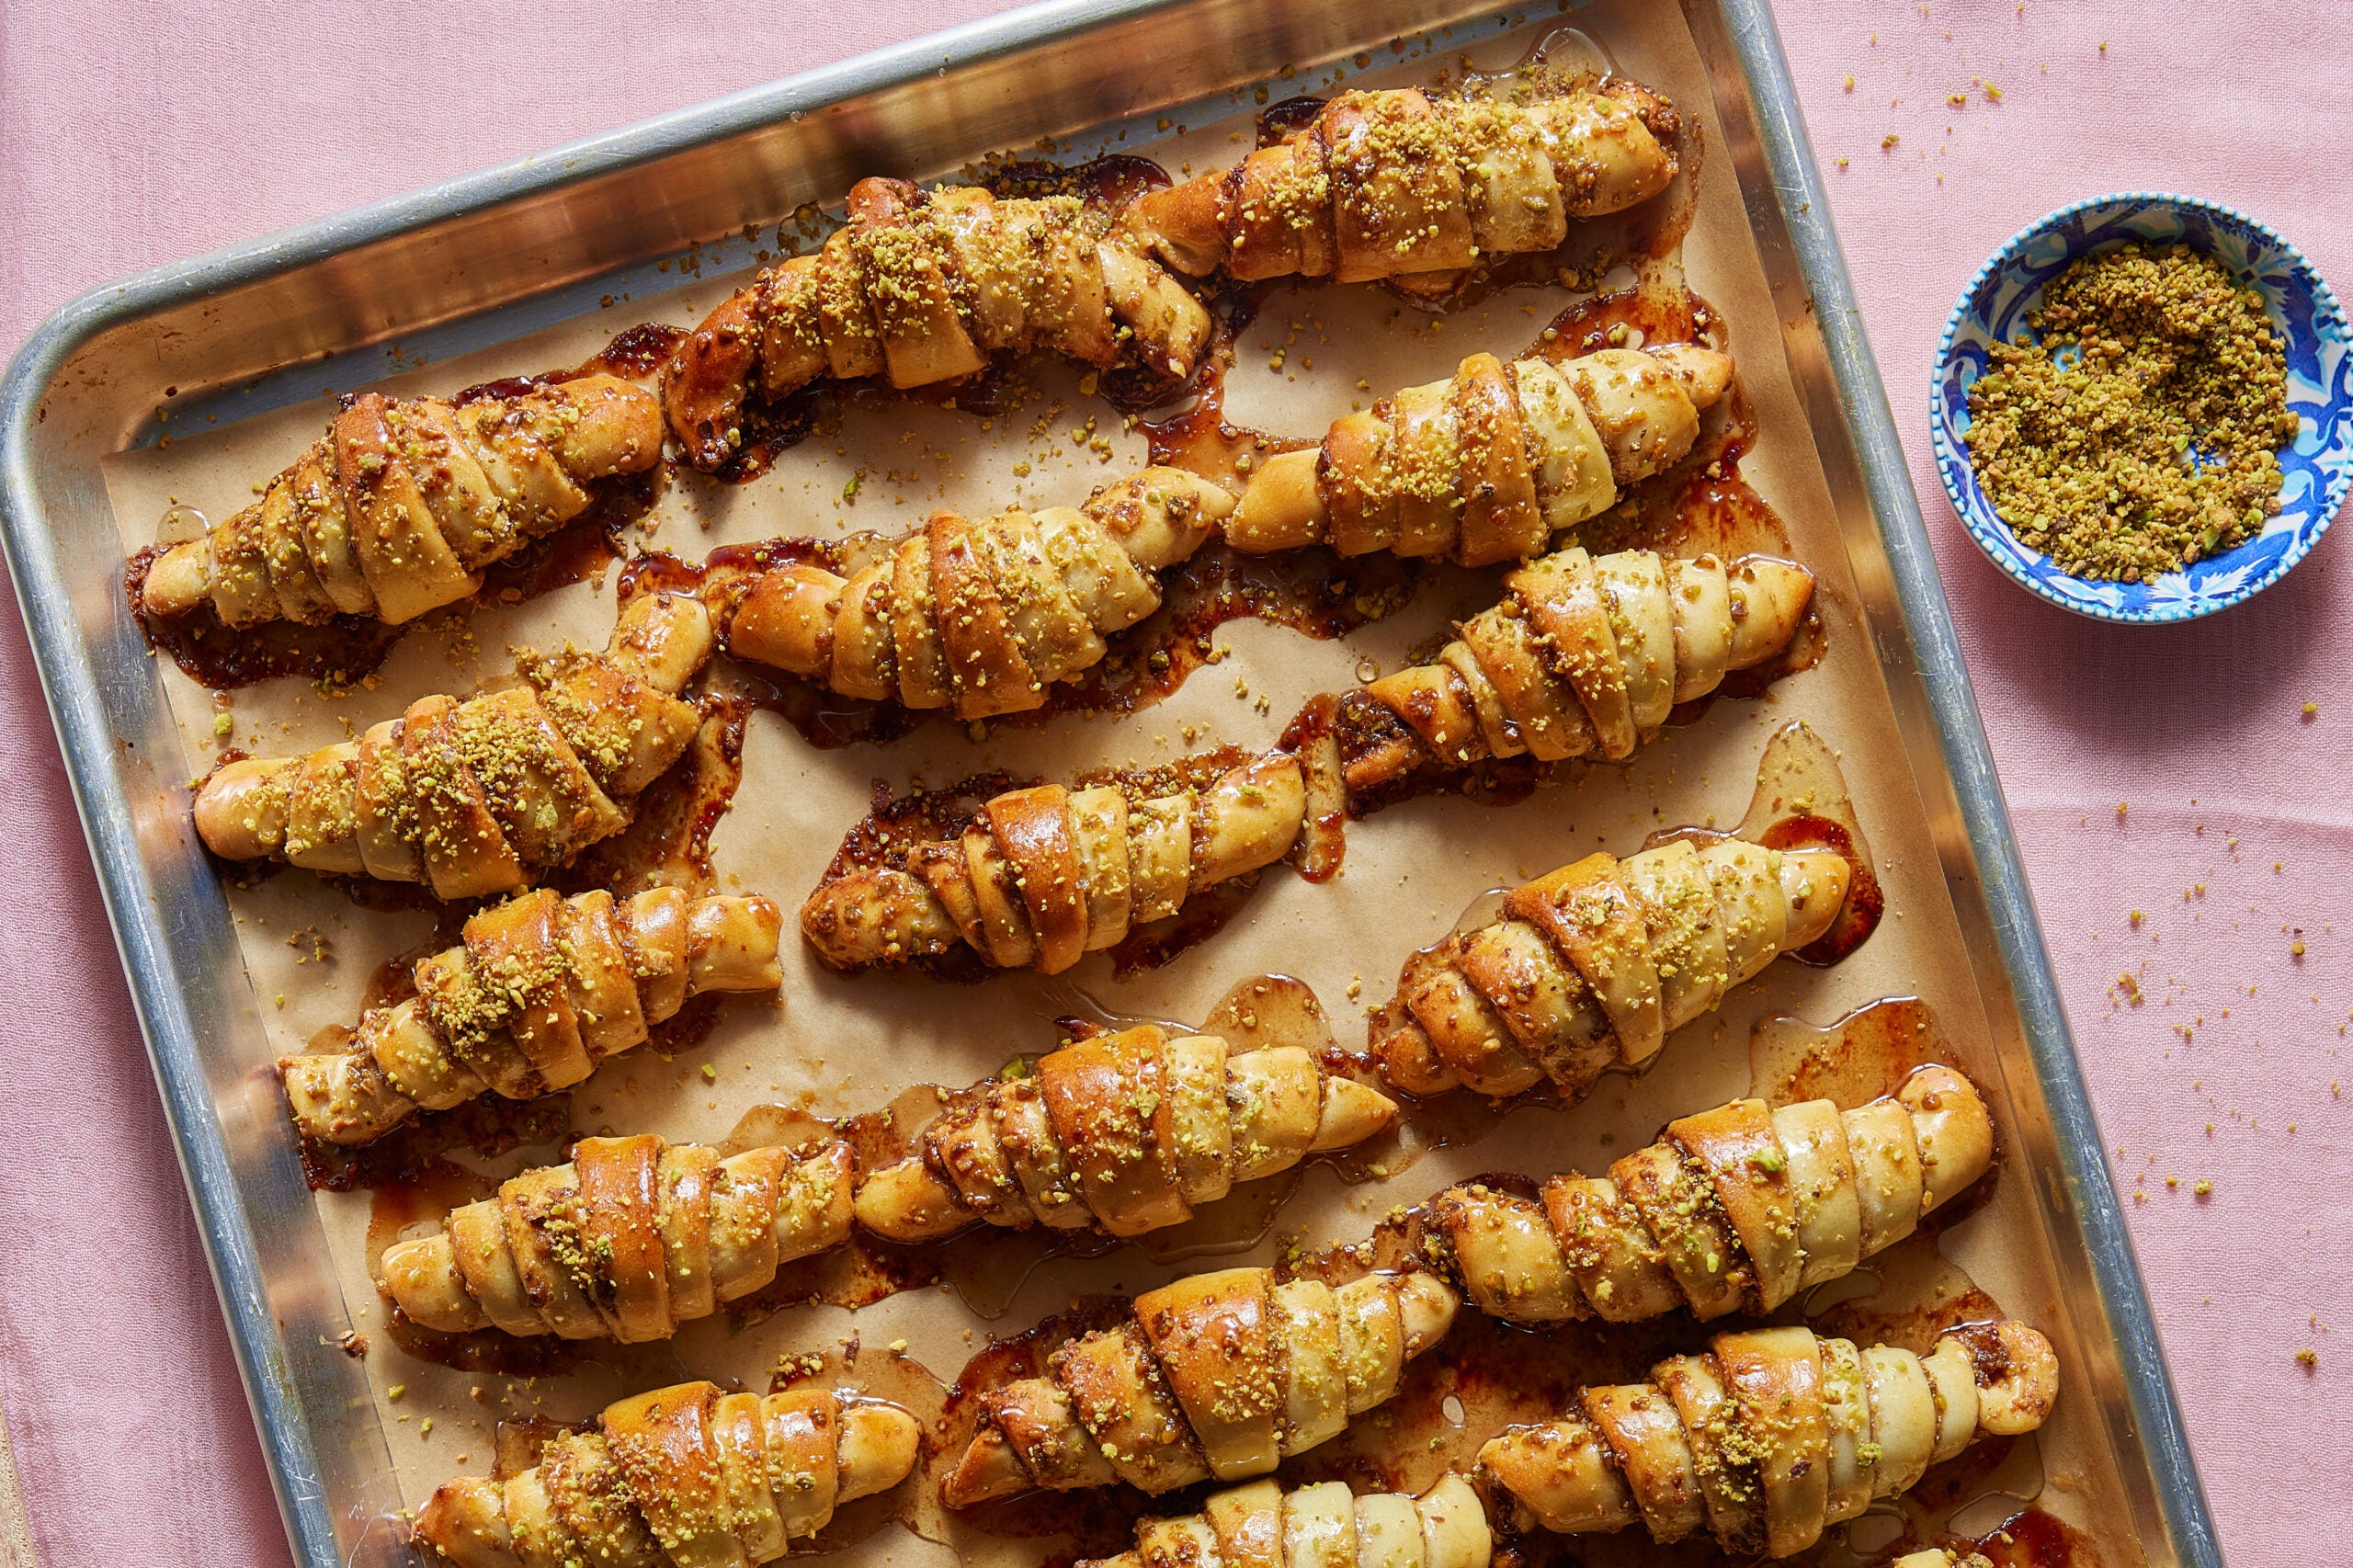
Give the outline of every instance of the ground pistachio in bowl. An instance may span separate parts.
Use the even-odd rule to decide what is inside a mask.
[[[1969,536],[2005,574],[2046,601],[2082,615],[2134,625],[2184,621],[2239,604],[2284,577],[2324,536],[2353,479],[2353,332],[2330,289],[2296,248],[2266,224],[2219,202],[2165,192],[2126,192],[2076,201],[2021,231],[1984,263],[1961,292],[1940,344],[1930,389],[1931,436],[1939,476]]]
[[[2140,583],[2239,546],[2281,509],[2279,451],[2296,437],[2298,422],[2287,404],[2285,341],[2267,319],[2260,295],[2241,287],[2218,259],[2179,244],[2156,249],[2135,244],[2075,259],[2025,319],[2030,335],[2023,343],[1991,345],[1991,368],[1968,389],[1971,423],[1964,437],[1980,488],[2022,544],[2049,555],[2063,573],[2088,579]]]

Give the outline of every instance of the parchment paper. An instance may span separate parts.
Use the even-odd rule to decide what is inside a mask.
[[[1382,1213],[1473,1171],[1601,1169],[1671,1118],[1747,1092],[1751,1022],[1785,1012],[1822,1024],[1880,996],[1927,998],[1967,1072],[2006,1103],[1980,1003],[1880,676],[1697,52],[1674,6],[1611,0],[1575,16],[1623,69],[1700,119],[1706,153],[1686,261],[1692,285],[1722,313],[1762,437],[1742,471],[1789,523],[1796,555],[1817,574],[1828,657],[1757,701],[1726,701],[1636,755],[1506,809],[1443,797],[1407,803],[1351,829],[1344,875],[1318,887],[1277,868],[1229,928],[1165,968],[1115,985],[1099,954],[1058,983],[1020,975],[960,989],[905,972],[845,980],[821,968],[787,926],[781,1002],[734,1001],[706,1043],[669,1062],[641,1051],[614,1062],[572,1097],[579,1127],[718,1142],[749,1106],[783,1101],[828,1116],[877,1108],[909,1084],[968,1082],[1056,1040],[1050,1018],[1088,1000],[1120,1015],[1198,1019],[1235,979],[1265,971],[1305,979],[1351,1041],[1412,949],[1441,937],[1474,897],[1601,846],[1627,854],[1658,826],[1739,820],[1768,734],[1802,716],[1839,748],[1887,896],[1888,918],[1862,951],[1829,971],[1780,963],[1677,1038],[1643,1080],[1614,1080],[1572,1112],[1523,1108],[1473,1145],[1434,1153],[1391,1180],[1345,1188],[1327,1169],[1312,1170],[1278,1227],[1312,1244],[1359,1235]],[[712,844],[722,881],[798,906],[878,780],[942,782],[993,767],[1060,778],[1081,767],[1156,761],[1220,742],[1265,746],[1310,693],[1349,688],[1367,656],[1393,670],[1409,646],[1495,592],[1491,574],[1455,574],[1393,619],[1343,643],[1247,620],[1223,629],[1233,653],[1156,709],[994,731],[977,744],[956,725],[934,722],[895,745],[819,752],[768,712],[751,722],[742,789]],[[1177,1272],[1131,1250],[1040,1267],[993,1324],[942,1290],[909,1291],[857,1313],[810,1306],[732,1333],[722,1317],[689,1325],[676,1339],[534,1382],[447,1369],[406,1358],[389,1343],[365,1253],[366,1194],[319,1196],[408,1505],[452,1473],[487,1470],[495,1420],[518,1414],[577,1420],[624,1392],[696,1375],[762,1388],[780,1351],[895,1342],[945,1381],[995,1332],[1023,1328],[1082,1291],[1145,1289]],[[849,413],[838,436],[804,442],[758,482],[735,489],[688,476],[670,486],[646,540],[693,560],[722,541],[915,526],[926,510],[1070,503],[1143,461],[1143,442],[1061,370],[1044,369],[1039,401],[991,422],[914,402]],[[1242,340],[1227,405],[1235,423],[1312,436],[1360,398],[1446,375],[1465,353],[1520,349],[1569,296],[1522,290],[1433,323],[1370,287],[1279,290]],[[505,674],[510,644],[602,643],[613,613],[609,578],[509,608],[484,604],[413,633],[367,687],[327,698],[291,679],[235,692],[231,739],[215,741],[215,700],[163,662],[194,776],[225,743],[263,754],[306,751],[396,712],[416,696]],[[287,871],[232,894],[273,1055],[356,1016],[369,975],[431,929],[425,914],[362,910],[304,873]],[[331,409],[318,402],[112,459],[108,476],[127,549],[145,545],[174,501],[223,518],[320,430]],[[642,319],[692,324],[742,278],[713,276],[379,384],[387,392],[449,392],[488,378],[575,363]],[[2052,1271],[2024,1170],[2010,1169],[1986,1208],[1943,1238],[1944,1253],[2008,1311],[2059,1333]],[[2093,1399],[2071,1358],[2056,1420],[2040,1435],[2045,1506],[2094,1533],[2110,1562],[2135,1562]],[[1243,98],[1227,123],[1121,150],[1207,168],[1241,156],[1256,106]],[[948,1550],[888,1527],[851,1554],[858,1562],[945,1561]],[[1453,56],[1443,51],[1350,78],[1372,85],[1419,82]],[[1547,22],[1479,45],[1481,67],[1509,64]],[[968,1539],[966,1556],[1035,1562],[1043,1544],[990,1551]],[[1110,439],[1108,463],[1074,439],[1089,421]],[[488,1166],[494,1176],[551,1156],[544,1145]],[[1323,86],[1305,73],[1274,96]]]

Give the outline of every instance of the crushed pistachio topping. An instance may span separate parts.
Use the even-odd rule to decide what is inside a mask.
[[[2243,544],[2280,509],[2279,450],[2294,438],[2299,423],[2287,405],[2284,342],[2268,320],[2260,294],[2236,281],[2219,260],[2179,244],[2154,251],[2135,245],[2079,260],[2047,289],[2041,309],[2028,315],[2030,341],[1993,346],[1991,369],[1971,387],[1968,445],[1977,478],[1997,515],[2027,547],[2048,553],[2065,573],[2096,580],[2142,583]]]

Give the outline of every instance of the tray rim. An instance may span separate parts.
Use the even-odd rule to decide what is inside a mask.
[[[28,432],[57,374],[92,341],[150,312],[322,261],[360,245],[620,171],[860,94],[904,85],[938,69],[1024,51],[1155,11],[1179,0],[1046,0],[866,53],[93,288],[53,311],[22,341],[0,380],[0,539],[95,869],[288,1536],[304,1568],[341,1562],[311,1434],[283,1378],[286,1340],[259,1290],[259,1256],[199,1061],[186,995],[163,983],[173,965],[131,818],[107,778],[104,703],[93,670],[67,656],[79,640],[32,472]],[[1919,503],[1835,230],[1824,189],[1768,0],[1695,0],[1716,10],[1747,86],[1777,203],[1810,296],[1923,688],[2040,1086],[2057,1134],[2053,1143],[2097,1286],[2099,1312],[2119,1352],[2125,1391],[2174,1551],[2195,1568],[2222,1568],[2222,1555],[2120,1201],[2101,1158],[2099,1132]]]
[[[2062,1178],[2079,1213],[2105,1320],[2125,1362],[2125,1391],[2158,1484],[2157,1502],[2177,1551],[2199,1568],[2222,1568],[2221,1550],[2117,1190],[2105,1166],[2097,1120],[1926,522],[1832,219],[1827,193],[1767,0],[1717,0],[1743,71],[1747,74],[1776,199],[1797,252],[1893,576],[1895,591],[1977,869],[2000,954],[2054,1128]]]

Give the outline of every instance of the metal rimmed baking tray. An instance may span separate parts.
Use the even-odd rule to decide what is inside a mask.
[[[52,316],[20,350],[0,392],[0,499],[10,565],[296,1557],[307,1568],[407,1560],[386,1514],[399,1506],[381,1403],[335,1339],[354,1321],[274,1097],[255,1085],[263,1027],[222,888],[185,819],[190,757],[118,584],[123,551],[101,462],[154,439],[160,399],[233,424],[413,365],[496,346],[588,312],[615,293],[667,287],[681,254],[723,270],[745,258],[715,243],[874,172],[935,173],[981,151],[1154,118],[1302,66],[1438,28],[1451,37],[1526,22],[1483,3],[1268,6],[1251,0],[1069,0],[930,38],[92,292]],[[2047,1243],[2057,1298],[2032,1312],[2058,1336],[2113,1475],[2101,1537],[2157,1563],[2220,1562],[1942,592],[1765,0],[1685,0],[1684,19],[1706,72],[1719,132],[1714,177],[1736,179],[1870,643],[2005,1081],[2004,1128]],[[1765,325],[1749,321],[1745,351],[1756,355]]]

